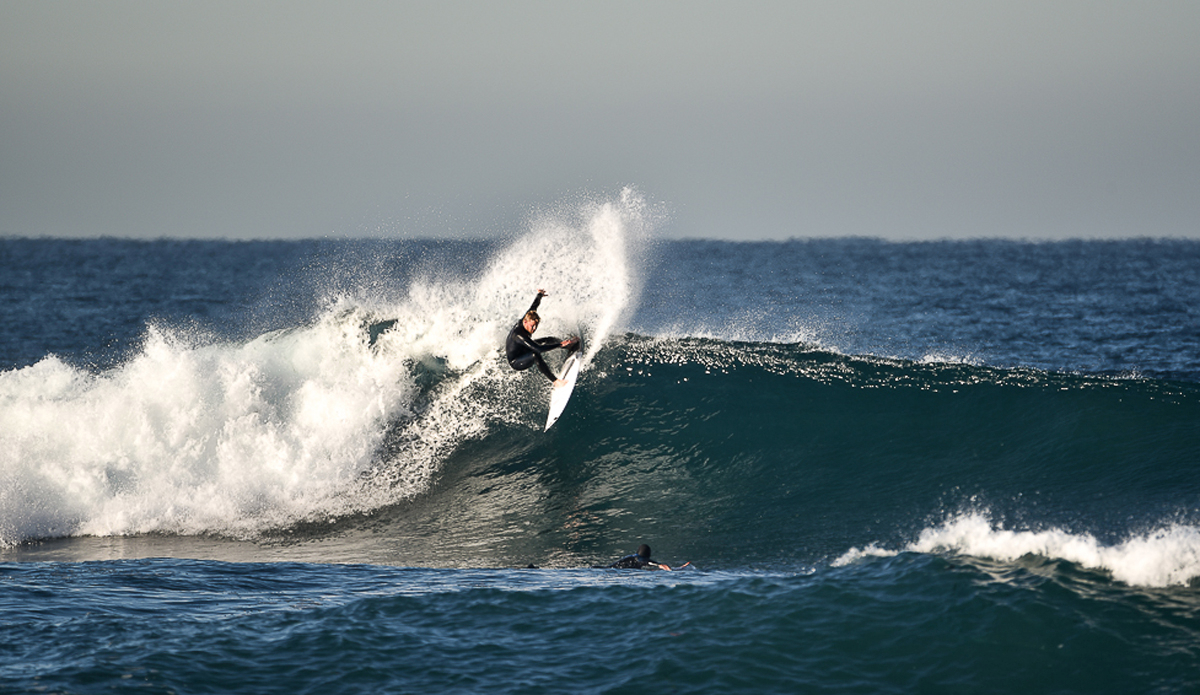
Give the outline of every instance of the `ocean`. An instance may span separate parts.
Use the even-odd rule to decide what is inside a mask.
[[[750,242],[660,239],[655,209],[630,192],[538,210],[507,237],[485,240],[138,241],[0,238],[0,692],[350,693],[603,693],[635,688],[664,693],[1200,693],[1200,241],[1160,239],[1041,242],[1002,240],[898,242],[859,238]],[[583,335],[585,368],[561,421],[543,432],[550,384],[534,370],[514,373],[503,358],[504,337],[543,287],[539,336]],[[673,572],[606,568],[645,542]]]

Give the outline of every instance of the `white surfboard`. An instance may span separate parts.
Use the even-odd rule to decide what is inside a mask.
[[[576,383],[581,362],[578,350],[568,357],[563,366],[563,372],[560,378],[566,381],[565,385],[552,387],[549,412],[544,431],[548,430],[559,418],[566,407]]]

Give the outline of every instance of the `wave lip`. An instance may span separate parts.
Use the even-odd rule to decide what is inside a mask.
[[[946,552],[987,558],[1003,562],[1012,562],[1029,555],[1070,562],[1085,568],[1106,571],[1116,580],[1132,586],[1159,587],[1187,585],[1200,576],[1200,528],[1183,524],[1170,524],[1145,533],[1133,535],[1115,545],[1104,545],[1091,533],[1073,533],[1056,527],[1038,531],[1005,529],[982,512],[970,512],[950,518],[938,526],[922,530],[916,540],[906,545],[902,551],[890,550],[874,545],[851,549],[834,561],[834,566],[843,566],[865,557],[888,557],[903,552],[930,554]]]

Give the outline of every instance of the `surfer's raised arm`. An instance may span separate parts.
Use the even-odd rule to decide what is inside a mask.
[[[527,311],[527,315],[532,312],[535,313],[540,304],[542,298],[549,295],[542,289],[538,289],[534,300],[530,307]]]

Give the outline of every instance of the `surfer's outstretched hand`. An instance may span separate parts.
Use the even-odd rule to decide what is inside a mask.
[[[537,291],[538,295],[543,296],[548,296],[548,293],[543,289],[538,289]]]

